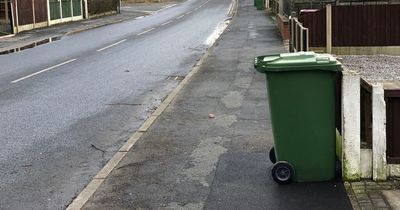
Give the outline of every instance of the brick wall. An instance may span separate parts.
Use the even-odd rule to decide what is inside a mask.
[[[280,14],[277,14],[276,18],[278,26],[278,28],[281,34],[283,40],[288,40],[289,38],[289,19],[284,16]]]

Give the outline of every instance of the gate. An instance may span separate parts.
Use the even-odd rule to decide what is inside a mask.
[[[308,51],[309,49],[309,32],[308,28],[306,28],[299,22],[297,18],[294,18],[290,17],[289,22],[289,32],[290,36],[289,41],[289,48],[290,52]]]
[[[82,0],[49,0],[49,2],[50,24],[54,24],[59,23],[72,21],[76,20],[83,19],[82,4]]]
[[[11,34],[13,33],[12,20],[12,11],[11,0],[0,0],[0,36]]]

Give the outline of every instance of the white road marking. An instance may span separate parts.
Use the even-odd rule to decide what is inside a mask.
[[[168,5],[163,8],[165,9],[170,8],[176,6],[178,4],[171,4],[173,5]]]
[[[32,74],[26,76],[16,80],[15,80],[10,83],[16,83],[23,80],[27,79],[34,76],[45,72],[56,68],[67,64],[73,62],[77,60],[78,59],[73,59],[69,60],[59,64],[53,66],[42,70]]]
[[[141,19],[145,17],[146,16],[138,16],[140,17],[136,17],[135,20]]]
[[[232,1],[228,10],[227,12],[228,16],[234,8],[233,9],[234,5],[234,2],[236,1]]]
[[[105,47],[97,50],[97,52],[100,52],[107,49],[122,43],[128,40],[125,39],[120,41]]]
[[[139,36],[149,32],[155,29],[156,28],[152,28],[150,29],[149,29],[140,33],[137,34],[137,36]]]
[[[192,11],[190,11],[185,14],[188,15],[192,13]]]
[[[168,21],[166,22],[161,24],[162,26],[172,23],[174,21]]]
[[[176,18],[177,20],[182,18],[186,15],[182,15]]]

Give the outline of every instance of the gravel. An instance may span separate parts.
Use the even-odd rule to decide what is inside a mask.
[[[360,72],[361,76],[364,80],[371,81],[376,81],[389,80],[391,81],[396,80],[400,80],[400,56],[382,55],[344,55],[337,58],[349,69]]]

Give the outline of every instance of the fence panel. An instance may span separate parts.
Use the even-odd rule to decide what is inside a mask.
[[[61,0],[62,17],[65,18],[73,17],[72,16],[72,9],[71,0]]]
[[[56,20],[61,18],[60,2],[59,4],[58,0],[51,0],[49,1],[50,13],[50,19],[52,20]]]
[[[34,1],[35,5],[35,22],[37,23],[46,22],[47,20],[47,1],[45,0],[36,0]]]
[[[72,0],[73,6],[73,16],[81,16],[82,14],[82,4],[81,0]]]
[[[325,47],[326,45],[326,9],[323,9],[318,11],[310,13],[301,14],[299,17],[299,21],[301,22],[304,27],[309,29],[309,46],[312,47]]]
[[[5,34],[9,34],[13,32],[12,25],[12,19],[11,4],[10,0],[0,0],[0,35]]]
[[[385,97],[387,109],[386,115],[387,121],[386,125],[387,135],[387,159],[388,163],[396,164],[400,164],[400,107],[400,90],[385,90]]]
[[[33,22],[33,13],[32,2],[30,1],[24,0],[26,1],[18,1],[18,17],[19,25],[23,25],[32,24]]]
[[[342,6],[336,6],[332,7],[332,45],[337,47],[346,46],[396,46],[400,45],[400,5],[396,4],[390,5],[364,5]]]

